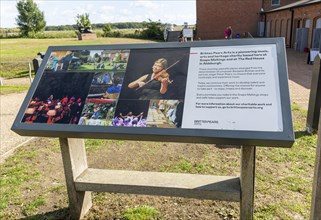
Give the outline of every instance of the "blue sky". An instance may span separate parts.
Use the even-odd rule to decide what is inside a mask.
[[[54,25],[75,24],[75,18],[77,14],[89,13],[90,17],[91,23],[135,22],[148,21],[149,18],[154,21],[159,20],[163,23],[170,23],[182,25],[186,22],[189,24],[196,24],[196,0],[167,0],[120,0],[116,1],[106,0],[102,0],[98,1],[94,0],[84,0],[80,1],[70,0],[61,1],[51,0],[34,0],[37,4],[40,10],[44,12],[45,18],[47,25]],[[19,15],[16,8],[17,0],[1,0],[0,2],[1,14],[0,27],[5,28],[16,27],[16,23],[15,18]]]

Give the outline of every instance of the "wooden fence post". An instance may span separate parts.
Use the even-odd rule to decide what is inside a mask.
[[[83,139],[59,138],[65,175],[69,200],[69,206],[70,214],[72,219],[81,219],[88,211],[91,208],[92,204],[91,196],[91,192],[85,191],[77,191],[75,187],[75,179],[83,172],[88,168],[87,161],[86,157],[85,144]]]
[[[254,146],[242,146],[241,149],[241,174],[240,178],[241,186],[241,192],[240,213],[240,219],[243,220],[252,220],[253,218],[254,206],[254,191],[255,169],[255,161],[256,147]]]
[[[313,184],[312,198],[311,211],[310,216],[310,220],[321,220],[321,117],[320,118],[319,122],[318,135],[318,140],[316,152],[315,164],[315,168]],[[320,111],[320,116],[321,116],[321,112]]]
[[[319,118],[320,114],[321,102],[321,60],[319,56],[318,55],[315,59],[313,67],[311,85],[309,100],[308,110],[306,126],[307,128],[307,132],[310,134],[318,129]]]

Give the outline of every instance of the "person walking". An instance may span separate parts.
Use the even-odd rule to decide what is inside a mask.
[[[229,27],[226,27],[224,35],[225,39],[230,40],[232,39],[232,30],[231,26],[227,26]]]

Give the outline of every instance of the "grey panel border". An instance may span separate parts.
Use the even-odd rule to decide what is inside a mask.
[[[170,141],[175,142],[198,143],[235,145],[248,145],[276,147],[291,147],[294,142],[294,137],[291,110],[289,93],[288,78],[288,71],[284,38],[266,38],[262,39],[221,40],[209,41],[200,41],[180,43],[179,42],[163,43],[135,44],[98,45],[78,46],[59,46],[49,47],[41,64],[34,80],[24,100],[17,116],[11,129],[20,135],[33,136],[53,137],[74,138],[120,139],[125,140],[156,141]],[[45,69],[47,62],[52,51],[63,50],[113,50],[136,49],[179,48],[202,47],[256,45],[264,45],[267,44],[275,44],[277,52],[277,59],[279,74],[279,82],[283,128],[282,132],[243,131],[231,130],[190,129],[176,128],[149,128],[112,127],[80,125],[42,124],[38,123],[32,124],[21,123],[25,110],[36,89]]]

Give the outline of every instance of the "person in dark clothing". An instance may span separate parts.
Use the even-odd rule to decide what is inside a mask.
[[[169,78],[169,74],[167,73],[165,69],[167,68],[167,61],[164,57],[155,61],[153,66],[152,68],[153,72],[150,74],[146,74],[134,81],[129,84],[128,87],[132,89],[136,89],[139,88],[140,95],[139,99],[142,100],[158,99],[162,99],[164,94],[167,92],[168,85],[172,82]]]
[[[179,128],[181,127],[182,123],[183,110],[184,104],[183,102],[179,102],[179,103],[176,108],[175,117],[176,115],[175,119],[174,124],[175,122],[176,127]]]
[[[66,70],[64,71],[68,70],[69,65],[73,57],[73,53],[72,52],[68,54],[63,57],[59,62],[63,64],[62,66],[62,70]]]
[[[224,35],[225,39],[230,40],[232,39],[232,30],[231,26],[228,26],[225,30],[225,31]]]

